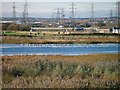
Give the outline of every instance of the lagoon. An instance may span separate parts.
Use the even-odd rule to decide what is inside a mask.
[[[0,47],[1,51],[0,56],[9,55],[78,55],[93,54],[102,54],[105,53],[103,54],[107,53],[105,54],[114,53],[120,53],[118,48],[120,45],[120,44],[0,44]]]

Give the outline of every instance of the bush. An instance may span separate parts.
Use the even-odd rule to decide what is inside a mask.
[[[36,63],[37,75],[40,75],[44,70],[45,72],[45,66],[44,62],[40,61]]]
[[[76,67],[77,69],[77,64],[75,63],[67,63],[63,68],[63,75],[66,76],[66,75],[69,76],[73,76],[75,73]]]
[[[58,76],[62,76],[63,71],[62,68],[63,63],[59,62],[58,62],[55,67],[53,71],[53,75]]]
[[[102,27],[107,25],[106,24],[102,22],[100,22],[99,21],[98,26]]]
[[[7,29],[10,24],[11,23],[6,23],[4,24],[3,22],[2,26],[2,30],[7,30]]]
[[[84,63],[82,64],[81,64],[77,67],[77,71],[78,75],[79,75],[83,78],[87,76],[91,76],[93,72],[94,68],[94,67],[88,64]]]
[[[30,26],[26,24],[27,25],[22,24],[18,24],[12,23],[10,24],[3,24],[2,26],[2,30],[7,30],[20,31],[29,31],[30,30]]]
[[[99,74],[102,75],[104,73],[105,69],[105,62],[96,62],[94,66],[94,72],[95,74]]]
[[[12,30],[16,31],[19,30],[19,25],[17,24],[11,23],[13,24],[10,24],[7,28],[7,30]]]
[[[120,62],[116,61],[109,62],[111,61],[107,62],[108,63],[104,66],[106,66],[104,74],[104,77],[106,77],[106,76],[111,78],[115,78],[119,76],[119,66],[120,68],[119,63]]]
[[[22,31],[29,31],[30,29],[31,28],[27,25],[22,24],[20,25],[19,26],[19,30]]]
[[[15,77],[22,76],[24,74],[24,70],[22,68],[18,67],[13,67],[15,68],[12,68],[11,74]]]
[[[22,68],[24,71],[23,76],[32,76],[33,77],[37,75],[37,71],[34,67],[30,66],[32,67],[27,66],[23,66]]]
[[[2,81],[3,83],[7,83],[11,82],[13,78],[12,75],[11,75],[7,73],[5,73],[4,75],[3,73]]]

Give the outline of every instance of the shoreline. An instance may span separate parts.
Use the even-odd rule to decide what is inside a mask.
[[[0,57],[5,56],[74,56],[72,57],[78,56],[82,56],[95,55],[102,55],[109,54],[107,55],[111,54],[115,55],[113,54],[118,54],[119,56],[120,53],[94,53],[92,54],[64,54],[66,55],[58,54],[10,54],[4,55],[0,55]]]
[[[69,60],[74,62],[74,60],[77,61],[75,60],[80,61],[84,61],[91,62],[91,60],[94,61],[111,60],[119,60],[119,56],[120,54],[89,54],[85,55],[76,55],[78,56],[70,55],[20,55],[6,56],[8,55],[4,56],[0,56],[2,58],[9,58],[18,59],[16,60],[21,59],[28,60],[26,59],[31,58],[31,60],[33,60],[37,59],[38,61],[39,57],[41,60],[41,58],[45,58],[49,60],[53,60],[51,59],[56,60]]]
[[[9,36],[2,36],[2,40],[1,40],[3,44],[102,44],[111,43],[115,43],[119,44],[120,43],[119,38],[118,36],[50,36],[34,37],[25,37]]]
[[[4,44],[120,44],[120,42],[53,42],[49,41],[51,42],[43,42],[37,43],[39,42],[35,42],[25,43],[27,42],[22,43],[18,42],[17,43],[9,42],[11,43],[7,42],[9,43],[5,42],[7,43],[1,43]]]

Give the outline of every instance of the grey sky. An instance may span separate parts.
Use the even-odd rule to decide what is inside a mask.
[[[115,2],[119,0],[29,0],[27,1],[34,2],[93,2],[91,1],[98,2]],[[24,2],[26,0],[0,0],[3,2]]]
[[[55,12],[56,14],[56,9],[59,8],[64,8],[66,17],[70,17],[70,12],[71,12],[70,8],[71,6],[71,2],[29,2],[29,16],[32,17],[51,17],[54,13],[54,17],[56,15]],[[115,10],[115,2],[95,2],[94,5],[94,12],[95,12],[94,16],[97,17],[109,17],[110,15],[110,11],[112,8],[113,12],[113,16],[115,16],[116,11]],[[75,17],[80,18],[87,17],[91,17],[91,2],[76,2],[75,4],[76,10],[75,10],[76,12]],[[10,2],[3,2],[2,5],[2,16],[5,17],[11,17],[12,15],[12,4],[14,3]],[[16,7],[17,15],[18,17],[22,16],[23,8],[24,3],[22,2],[16,2]],[[16,1],[18,0],[13,0]],[[76,1],[78,0],[73,0]],[[108,0],[103,0],[106,1]],[[47,1],[49,0],[45,0]],[[55,1],[57,0],[53,0]],[[62,1],[64,0],[60,0]],[[112,1],[114,0],[110,0]]]

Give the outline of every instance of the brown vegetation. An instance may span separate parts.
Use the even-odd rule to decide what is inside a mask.
[[[87,43],[85,44],[90,43],[94,43],[92,44],[97,43],[119,43],[119,37],[113,36],[104,37],[102,36],[47,36],[33,37],[27,37],[13,36],[3,36],[2,38],[2,42],[3,44],[7,43],[5,44],[23,43],[21,44],[27,43],[31,44],[33,43],[37,43],[41,44],[42,43],[46,44],[49,43],[47,44],[52,43],[62,43],[75,44],[73,43],[77,44],[82,43]]]
[[[87,87],[92,88],[119,88],[119,75],[118,71],[119,65],[118,59],[119,60],[118,56],[120,55],[116,54],[93,54],[95,55],[91,55],[71,56],[58,56],[60,55],[55,56],[49,55],[50,56],[42,55],[27,55],[7,56],[2,56],[2,60],[3,78],[3,88],[83,88]]]
[[[29,31],[30,30],[30,26],[24,24],[20,24],[10,23],[5,23],[7,24],[2,24],[2,30],[7,31]]]

